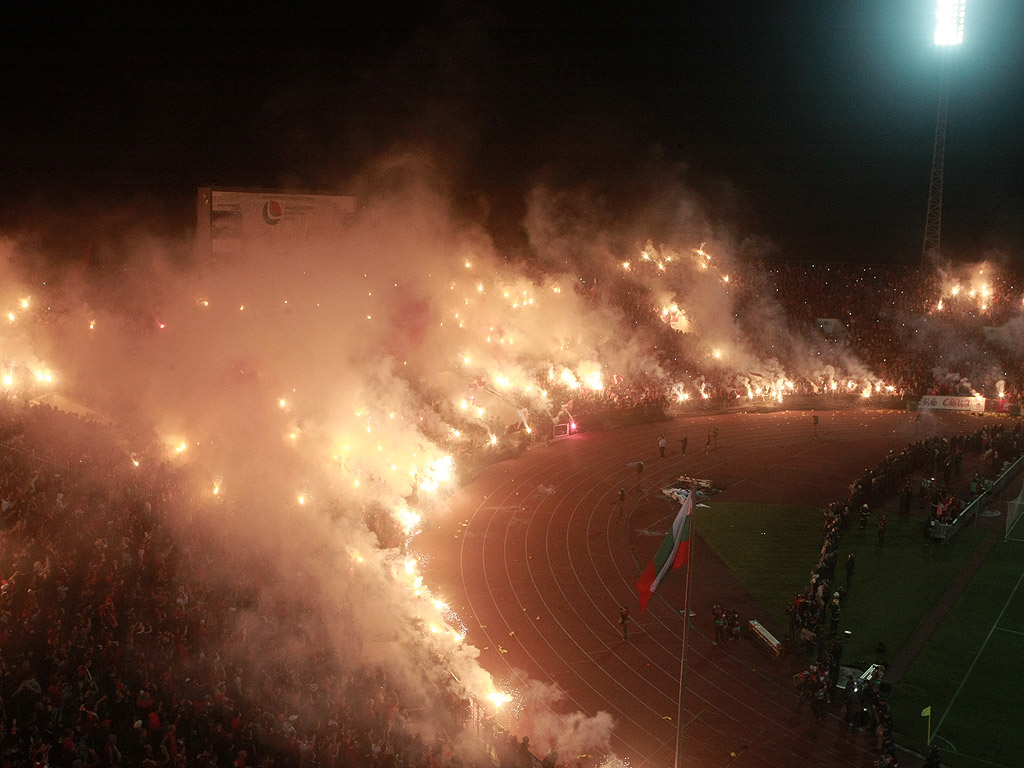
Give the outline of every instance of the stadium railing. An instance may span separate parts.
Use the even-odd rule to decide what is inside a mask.
[[[19,454],[27,458],[32,461],[48,465],[52,467],[63,471],[68,472],[70,468],[70,462],[55,459],[45,455],[39,454],[34,450],[27,450],[14,444],[10,441],[0,441],[0,450]]]
[[[931,538],[941,541],[949,541],[973,518],[982,511],[983,507],[989,500],[997,498],[1007,483],[1013,479],[1024,465],[1024,457],[1018,457],[1013,463],[1009,464],[985,490],[972,500],[966,506],[954,520],[949,523],[936,523],[931,526],[929,532]]]

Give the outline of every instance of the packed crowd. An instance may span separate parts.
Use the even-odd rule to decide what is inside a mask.
[[[1011,351],[991,341],[983,329],[1001,327],[1021,314],[1020,275],[1004,267],[981,274],[965,275],[962,281],[935,271],[899,266],[824,264],[782,264],[768,268],[777,289],[776,295],[790,317],[797,318],[808,328],[816,325],[819,318],[834,318],[842,324],[840,331],[859,358],[886,381],[915,394],[971,394],[971,385],[991,397],[998,395],[990,375],[998,363],[1007,362],[1004,394],[1019,402],[1023,371]],[[984,355],[960,354],[954,349],[961,344]]]
[[[184,502],[172,476],[132,464],[110,433],[75,416],[39,406],[0,401],[0,430],[5,441],[0,461],[0,766],[69,768],[198,766],[202,767],[353,766],[380,768],[456,768],[464,763],[447,734],[462,728],[467,704],[439,688],[429,722],[450,724],[426,740],[412,726],[416,714],[401,700],[400,688],[387,670],[340,664],[325,628],[301,596],[261,606],[251,569],[226,553],[212,553],[198,539],[169,529],[166,514]],[[306,643],[293,655],[250,652],[268,639],[271,626],[295,627]],[[234,578],[216,586],[210,573],[223,564]],[[31,451],[44,444],[52,459],[43,461]]]
[[[168,512],[183,510],[191,502],[157,462],[132,462],[111,430],[68,413],[4,398],[0,400],[0,768],[132,766],[268,767],[457,768],[464,762],[445,729],[423,739],[412,724],[416,715],[386,670],[340,665],[327,632],[300,598],[261,606],[246,562],[228,563],[235,579],[214,589],[208,575],[215,565],[198,540],[167,527]],[[977,475],[968,496],[954,492],[967,455],[986,456],[993,473],[1006,459],[1020,454],[1023,442],[1019,423],[1014,431],[992,426],[973,434],[919,441],[890,456],[852,484],[848,498],[827,510],[821,556],[806,589],[795,596],[789,611],[791,641],[803,643],[815,662],[797,682],[817,717],[836,699],[843,646],[841,605],[855,575],[852,557],[837,563],[839,536],[898,494],[900,514],[911,512],[913,476],[924,473],[917,499],[932,521],[949,522],[972,496],[984,491],[984,477]],[[904,393],[961,392],[965,376],[936,373],[936,347],[915,344],[904,327],[907,317],[935,320],[942,285],[911,270],[856,267],[808,268],[793,266],[768,269],[769,284],[738,284],[737,291],[772,290],[792,320],[816,328],[819,317],[839,317],[849,334],[842,343]],[[740,383],[713,369],[702,370],[688,339],[660,323],[646,329],[669,377],[685,375],[700,384],[699,406],[718,406],[741,395]],[[552,397],[572,417],[609,409],[665,406],[667,394],[659,378],[614,379],[602,390],[553,386]],[[891,723],[880,677],[847,681],[842,702],[847,723],[877,731],[881,759],[892,766]],[[985,339],[981,327],[1009,321],[1020,306],[998,299],[984,313],[953,301],[940,322],[951,322],[980,349],[1000,352]],[[300,626],[310,648],[301,660],[248,653],[246,639],[272,623]],[[494,731],[485,738],[504,768],[526,768],[532,764],[528,741]],[[455,733],[465,724],[466,704],[439,690],[435,710]],[[716,606],[714,620],[717,643],[740,634],[736,612]],[[394,523],[382,510],[369,510],[370,526],[385,546],[400,538]],[[1024,375],[1018,357],[1005,366],[1005,394],[1019,402]],[[795,381],[794,392],[815,392],[815,383]],[[644,296],[632,295],[626,305],[638,312]],[[540,414],[529,414],[521,423],[543,423]],[[879,539],[884,538],[884,515],[878,515]],[[1008,282],[995,295],[1011,296]]]
[[[884,381],[888,393],[901,398],[930,394],[971,396],[974,392],[1020,405],[1024,391],[1024,368],[1014,347],[1017,334],[989,332],[1019,318],[1024,310],[1019,287],[1024,277],[1004,266],[981,275],[966,275],[959,284],[952,276],[905,266],[775,263],[743,265],[729,284],[735,307],[779,305],[781,312],[757,311],[736,314],[736,322],[753,349],[771,349],[771,356],[787,373],[786,394],[848,395],[842,372],[858,380],[858,393],[865,377]],[[657,351],[659,362],[669,381],[685,382],[690,408],[715,408],[772,388],[778,382],[779,372],[731,369],[710,359],[705,340],[697,334],[679,334],[663,322],[651,323],[651,314],[662,316],[662,308],[650,305],[652,297],[636,284],[628,283],[595,291],[594,301],[610,301],[624,312],[644,345]],[[821,318],[834,321],[816,364],[821,370],[813,375],[807,371],[806,346],[798,338],[822,338]],[[838,387],[835,391],[828,377],[829,364],[835,367]]]
[[[599,390],[584,388],[565,393],[571,396],[565,401],[563,408],[572,416],[578,418],[594,412],[609,409],[633,408],[646,405],[665,406],[667,402],[663,386],[647,377],[639,377],[635,380],[627,382],[619,378]]]
[[[874,403],[897,403],[927,395],[985,396],[990,410],[1024,404],[1024,366],[1010,341],[1020,335],[1004,332],[991,337],[987,331],[1021,317],[1024,307],[1014,288],[1015,275],[1003,268],[989,280],[985,309],[966,283],[960,300],[948,296],[940,311],[939,303],[952,281],[933,271],[897,266],[779,264],[747,264],[730,283],[732,307],[756,308],[735,314],[736,327],[728,331],[746,351],[739,354],[745,368],[739,371],[727,355],[719,362],[701,333],[681,333],[671,327],[649,289],[632,281],[578,284],[577,291],[596,306],[615,305],[630,328],[630,345],[654,351],[657,363],[648,371],[603,369],[600,387],[556,375],[550,367],[533,371],[533,378],[547,394],[543,405],[534,395],[500,393],[482,377],[470,389],[481,402],[502,401],[484,430],[471,419],[462,419],[454,451],[479,453],[487,461],[496,438],[503,450],[550,438],[558,424],[586,430],[604,414],[632,412],[635,421],[650,421],[672,406],[686,410],[714,410],[799,395],[826,398],[830,403],[870,393]],[[753,365],[766,349],[768,360]],[[455,424],[459,413],[445,414]]]

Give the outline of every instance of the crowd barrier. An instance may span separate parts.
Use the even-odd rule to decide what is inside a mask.
[[[33,462],[47,465],[66,473],[70,470],[70,463],[66,461],[54,459],[48,456],[38,453],[34,450],[27,450],[15,444],[11,441],[0,441],[0,450],[12,453],[17,453]]]
[[[948,523],[942,523],[934,522],[930,525],[929,532],[930,537],[938,541],[949,541],[973,518],[982,511],[983,506],[991,499],[997,498],[1007,484],[1014,478],[1024,465],[1024,455],[1005,468],[986,490],[970,501],[955,519]]]

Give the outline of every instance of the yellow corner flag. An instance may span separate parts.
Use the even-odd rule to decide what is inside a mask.
[[[922,710],[921,715],[922,717],[926,717],[930,716],[931,712],[931,707],[929,706]]]

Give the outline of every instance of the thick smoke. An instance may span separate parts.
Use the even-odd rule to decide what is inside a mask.
[[[911,358],[929,362],[932,379],[948,391],[963,395],[980,394],[990,397],[1003,397],[1009,376],[1018,376],[1024,306],[1019,285],[1014,285],[1015,271],[1005,254],[989,252],[984,261],[954,265],[946,262],[936,265],[933,273],[922,275],[896,315],[900,343]],[[1013,380],[1015,390],[1023,383]]]
[[[592,716],[570,710],[566,693],[558,685],[529,680],[522,692],[522,706],[519,717],[525,722],[531,735],[531,742],[543,754],[553,749],[564,760],[592,751],[600,756],[608,756],[614,723],[614,719],[608,712],[601,711]],[[526,673],[518,672],[518,678],[528,680]]]
[[[208,576],[229,584],[242,573],[258,595],[236,621],[253,660],[299,659],[312,630],[302,618],[276,626],[265,619],[274,606],[300,605],[325,623],[332,652],[342,665],[386,663],[412,696],[426,696],[434,685],[486,700],[496,690],[457,618],[424,583],[410,543],[422,516],[443,515],[460,470],[496,455],[526,431],[546,430],[573,398],[623,382],[642,381],[668,396],[699,396],[711,382],[736,388],[737,396],[782,397],[800,376],[819,388],[853,375],[859,387],[878,381],[867,368],[819,334],[793,328],[763,279],[744,270],[733,235],[704,216],[698,203],[682,192],[630,220],[597,197],[538,188],[530,195],[525,223],[531,253],[515,259],[497,251],[482,226],[457,216],[443,186],[417,157],[384,162],[351,186],[362,193],[360,211],[343,231],[301,243],[273,243],[209,262],[193,259],[190,237],[175,239],[140,229],[120,234],[116,255],[57,266],[38,256],[35,237],[3,245],[3,297],[12,309],[2,337],[9,390],[28,399],[54,388],[112,419],[125,440],[125,458],[145,467],[163,461],[189,487],[189,497],[166,510],[179,534],[209,553]],[[535,742],[564,754],[607,750],[613,724],[606,712],[591,716],[566,711],[561,692],[532,682],[527,693]]]

